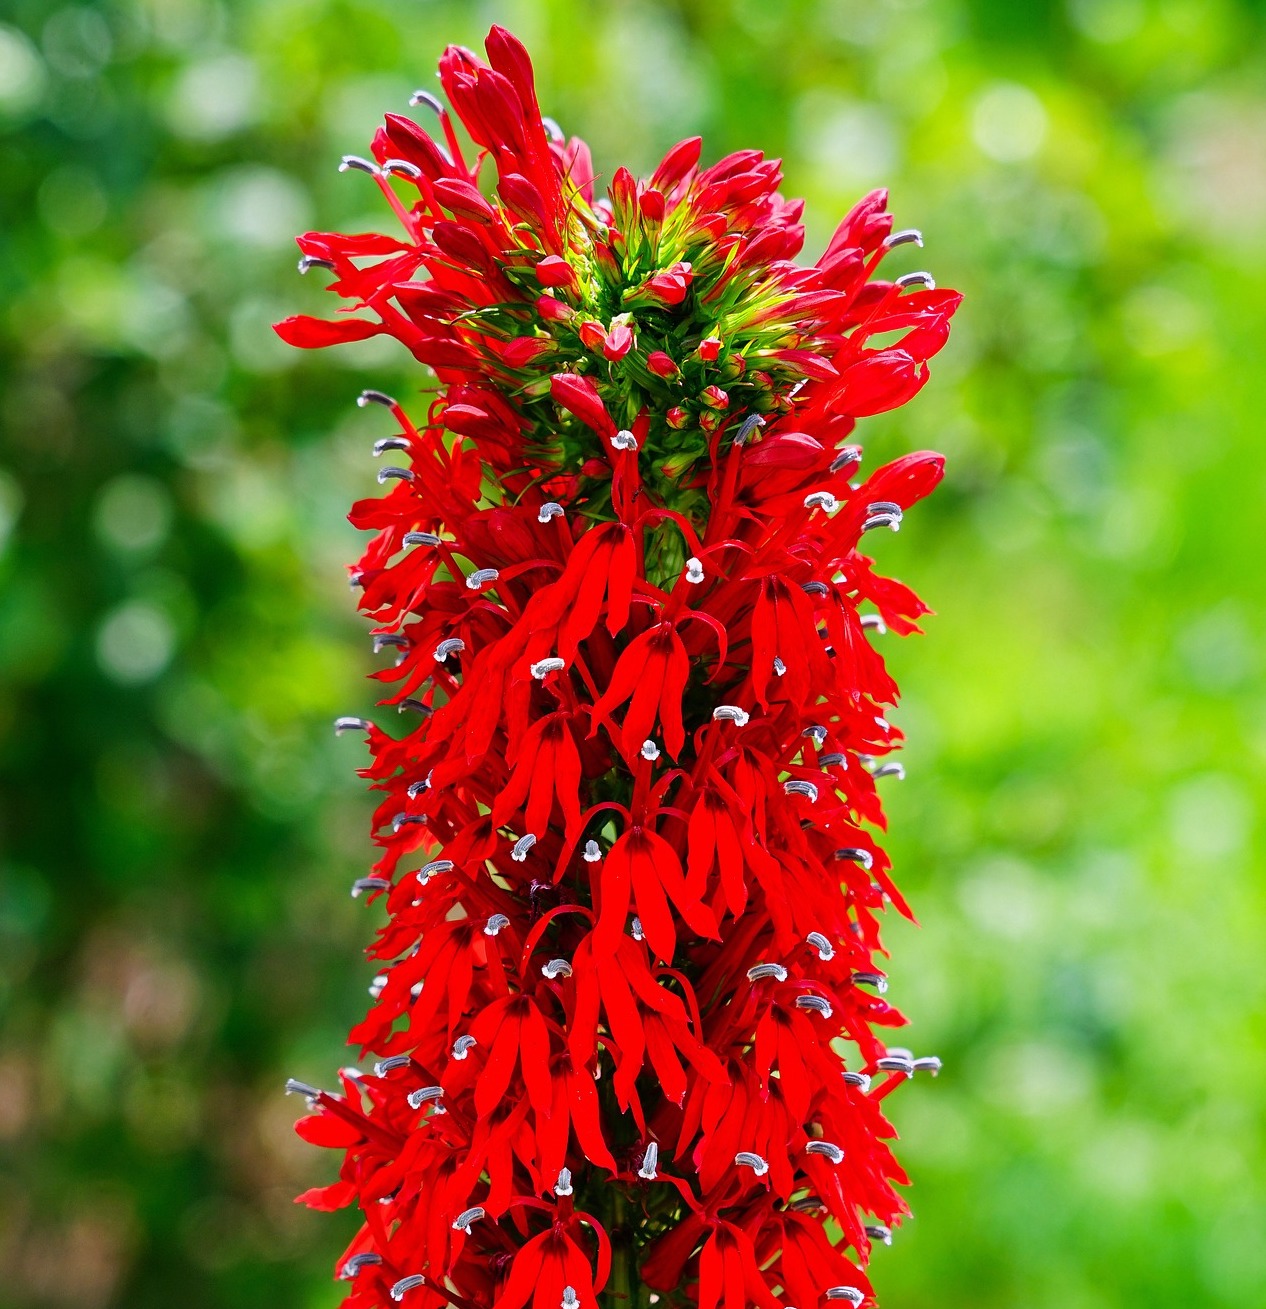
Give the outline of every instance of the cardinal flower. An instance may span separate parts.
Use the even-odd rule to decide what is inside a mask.
[[[365,390],[358,403],[390,420],[376,444],[378,495],[358,499],[350,517],[371,539],[349,574],[381,665],[373,675],[393,729],[353,716],[337,725],[367,742],[377,860],[351,891],[378,919],[368,1011],[351,1033],[362,1057],[333,1093],[292,1081],[309,1106],[298,1134],[341,1157],[337,1178],[299,1198],[319,1210],[355,1205],[363,1223],[336,1267],[351,1309],[638,1309],[651,1297],[704,1309],[872,1304],[865,1264],[907,1211],[885,1110],[895,1089],[940,1063],[884,1040],[905,1019],[888,1001],[882,914],[909,913],[881,844],[884,790],[901,777],[884,641],[916,631],[927,606],[878,567],[885,543],[942,477],[941,457],[924,451],[865,468],[857,420],[907,402],[925,385],[959,299],[907,264],[922,235],[894,227],[881,190],[861,199],[816,259],[802,259],[802,204],[781,195],[779,163],[750,148],[705,165],[698,137],[675,144],[648,177],[594,164],[587,146],[542,115],[528,54],[509,32],[493,27],[483,56],[452,46],[439,61],[444,97],[416,93],[426,124],[389,112],[364,156],[342,160],[356,184],[376,189],[394,226],[390,234],[303,233],[299,270],[327,276],[341,312],[279,322],[278,334],[301,349],[389,336],[426,401]]]

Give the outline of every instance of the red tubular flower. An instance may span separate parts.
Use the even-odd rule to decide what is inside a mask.
[[[344,1070],[337,1093],[292,1083],[311,1105],[298,1134],[343,1156],[339,1179],[300,1198],[317,1209],[358,1205],[365,1222],[338,1266],[352,1309],[564,1309],[643,1305],[653,1287],[667,1304],[710,1309],[871,1303],[865,1262],[906,1211],[882,1101],[914,1072],[940,1066],[880,1039],[905,1019],[886,1002],[878,917],[888,903],[908,914],[874,834],[884,826],[879,792],[901,738],[884,713],[897,697],[875,640],[914,631],[926,607],[862,553],[940,481],[940,456],[912,453],[863,476],[856,420],[906,402],[923,384],[959,299],[919,273],[881,281],[881,260],[918,233],[894,233],[882,191],[857,204],[814,265],[798,265],[802,205],[779,196],[779,164],[747,149],[701,170],[698,138],[677,144],[645,182],[621,168],[600,197],[588,148],[542,119],[527,53],[507,31],[492,29],[485,58],[453,47],[440,60],[443,90],[480,155],[469,162],[448,111],[433,97],[440,139],[391,114],[366,158],[347,165],[372,177],[402,228],[399,237],[305,233],[301,269],[326,268],[347,312],[277,324],[282,338],[305,349],[390,334],[439,379],[422,423],[378,391],[360,399],[388,410],[397,431],[380,443],[382,496],[356,503],[351,521],[374,535],[352,574],[378,650],[391,647],[395,662],[375,674],[405,726],[395,737],[357,718],[339,723],[368,737],[378,863],[352,889],[384,910],[369,1011],[352,1033],[373,1071]],[[496,169],[495,189],[479,185],[482,160]]]

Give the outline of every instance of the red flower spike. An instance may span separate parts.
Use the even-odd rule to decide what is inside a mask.
[[[397,660],[373,675],[402,715],[396,736],[356,718],[339,722],[368,739],[379,861],[353,891],[383,910],[370,1010],[352,1032],[374,1071],[343,1076],[338,1094],[291,1083],[310,1103],[297,1133],[343,1158],[338,1178],[299,1197],[315,1209],[358,1205],[365,1222],[338,1267],[350,1309],[569,1309],[643,1305],[647,1287],[703,1309],[874,1303],[865,1272],[873,1235],[906,1213],[882,1104],[914,1074],[940,1066],[880,1039],[905,1019],[887,1003],[878,921],[886,904],[908,914],[876,837],[885,824],[880,797],[901,739],[884,714],[897,698],[877,638],[914,632],[927,607],[871,558],[943,474],[940,456],[916,452],[862,475],[855,422],[911,399],[945,340],[959,296],[920,279],[880,279],[892,224],[883,191],[866,196],[843,221],[817,264],[799,267],[803,205],[779,196],[779,164],[744,149],[701,171],[698,138],[675,145],[647,181],[618,168],[600,197],[588,148],[542,119],[527,52],[507,31],[493,28],[483,57],[454,46],[441,58],[441,84],[479,159],[469,165],[449,111],[437,108],[442,145],[414,122],[390,114],[371,151],[417,168],[412,209],[383,185],[402,231],[395,235],[307,233],[298,239],[304,262],[328,266],[344,311],[326,319],[292,316],[275,330],[301,349],[390,334],[438,376],[440,393],[423,415],[366,391],[399,425],[381,496],[356,503],[351,520],[373,536],[352,574],[361,609]]]

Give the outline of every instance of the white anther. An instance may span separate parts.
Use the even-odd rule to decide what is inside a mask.
[[[560,657],[548,657],[530,665],[529,671],[534,679],[542,680],[550,673],[561,671],[566,667],[566,662]]]
[[[805,508],[820,508],[828,514],[834,513],[838,506],[838,500],[832,493],[825,491],[810,493],[803,501]]]
[[[371,404],[377,404],[390,409],[398,408],[397,400],[381,391],[370,389],[366,389],[359,394],[356,402],[358,406],[363,408]]]
[[[414,181],[420,180],[423,175],[422,171],[418,166],[409,161],[401,159],[388,159],[382,164],[381,169],[384,174],[391,175],[402,175]]]
[[[833,1011],[829,1002],[823,997],[815,995],[805,995],[797,997],[794,1005],[799,1009],[818,1013],[824,1018],[828,1019],[832,1017]]]
[[[374,1075],[380,1078],[392,1071],[410,1065],[413,1059],[408,1055],[396,1055],[379,1060],[374,1067]]]
[[[320,267],[332,271],[336,271],[336,265],[330,260],[321,257],[305,254],[298,259],[297,267],[300,274],[305,275],[314,267]]]
[[[747,417],[740,426],[733,440],[734,445],[740,447],[746,442],[756,428],[765,426],[765,419],[756,413]]]
[[[887,634],[888,629],[882,617],[877,614],[865,614],[860,617],[860,622],[863,629],[867,629],[874,630],[878,636]]]
[[[542,965],[541,973],[550,981],[560,976],[569,978],[573,973],[572,965],[566,960],[559,958],[555,958]]]
[[[839,1165],[844,1159],[844,1151],[834,1143],[823,1140],[811,1140],[805,1147],[806,1153],[825,1157],[834,1165]]]
[[[465,650],[465,642],[460,638],[449,638],[440,642],[435,649],[433,657],[437,663],[442,663],[451,655]]]
[[[773,669],[776,675],[780,677],[785,676],[787,669],[785,664],[780,657],[775,656],[773,663]]]
[[[851,465],[858,464],[862,461],[862,452],[859,446],[844,446],[829,467],[829,471],[834,474],[842,471]]]
[[[705,576],[702,561],[692,556],[686,560],[686,567],[685,576],[688,583],[699,584],[705,580]]]
[[[829,961],[834,957],[835,951],[834,947],[828,938],[821,932],[815,931],[809,933],[806,939],[808,944],[816,950],[820,960],[824,962]]]
[[[511,858],[516,862],[522,863],[526,861],[529,852],[537,841],[537,837],[531,832],[517,839],[511,850]]]
[[[562,505],[556,502],[547,502],[539,508],[537,517],[539,523],[546,524],[554,518],[565,517],[565,511]]]
[[[882,1071],[900,1072],[908,1077],[913,1075],[913,1059],[905,1053],[896,1053],[890,1050],[886,1055],[876,1061],[876,1067]]]
[[[627,429],[622,429],[610,438],[612,446],[617,450],[634,451],[638,450],[638,442],[633,433]]]
[[[380,176],[380,169],[375,163],[362,157],[351,155],[344,155],[340,162],[338,171],[343,172],[350,170],[362,171],[374,176]]]
[[[402,541],[404,545],[435,547],[441,545],[441,538],[433,533],[410,531],[403,536]]]
[[[639,1176],[648,1181],[656,1180],[657,1174],[658,1150],[658,1144],[653,1141],[647,1145],[641,1165],[638,1171]]]
[[[648,761],[654,761],[660,757],[660,750],[653,740],[648,740],[644,741],[641,747],[640,752],[641,757]]]
[[[452,1224],[452,1229],[468,1233],[472,1224],[486,1216],[486,1210],[480,1206],[473,1206],[459,1214]]]
[[[942,1060],[936,1056],[926,1056],[914,1059],[912,1067],[914,1071],[926,1071],[935,1076],[939,1073],[942,1067]]]
[[[756,1176],[763,1176],[769,1171],[769,1166],[766,1160],[756,1153],[748,1151],[740,1151],[735,1156],[735,1165],[750,1167]]]
[[[870,1091],[871,1083],[871,1076],[861,1073],[848,1071],[843,1074],[843,1079],[847,1085],[859,1088],[865,1093]]]
[[[892,1231],[886,1224],[867,1224],[864,1229],[868,1237],[888,1246],[892,1245]]]
[[[568,1285],[564,1287],[562,1299],[560,1303],[560,1309],[577,1309],[580,1303],[576,1294],[575,1290],[572,1286]]]
[[[291,1078],[286,1081],[284,1091],[285,1095],[300,1094],[308,1101],[310,1107],[314,1107],[323,1092],[319,1089],[296,1079]]]
[[[390,889],[391,883],[388,879],[377,877],[368,877],[358,879],[352,883],[351,898],[358,898],[366,892]]]
[[[384,466],[377,471],[376,478],[379,484],[384,484],[390,480],[399,480],[410,482],[415,481],[415,474],[410,470],[395,466]]]
[[[722,704],[714,708],[712,716],[714,721],[730,721],[739,727],[745,727],[751,719],[749,713],[738,706]]]
[[[935,280],[931,273],[925,270],[919,270],[905,274],[894,279],[895,285],[903,289],[913,285],[921,285],[928,290],[934,290],[936,286]]]
[[[421,1274],[411,1274],[397,1281],[390,1289],[390,1298],[397,1302],[402,1301],[406,1293],[425,1284],[426,1280],[425,1276]]]
[[[503,914],[498,913],[491,916],[488,920],[483,930],[485,935],[491,937],[496,937],[500,931],[509,926],[510,922],[509,918]]]
[[[372,981],[368,988],[368,992],[372,998],[377,999],[380,997],[387,983],[388,979],[385,974],[378,974]]]
[[[632,921],[630,930],[633,938],[638,941],[644,940],[644,930],[640,917],[635,916]]]
[[[783,965],[771,962],[755,965],[747,971],[747,977],[749,981],[754,983],[758,981],[772,978],[780,982],[786,982],[788,975],[787,970]]]
[[[407,1097],[407,1101],[411,1109],[419,1109],[423,1104],[438,1101],[444,1094],[442,1086],[427,1086],[411,1091]]]
[[[387,437],[376,441],[372,448],[372,452],[375,457],[379,457],[383,454],[392,451],[406,451],[410,449],[409,441],[402,437]]]
[[[865,1294],[857,1288],[850,1286],[838,1286],[829,1288],[825,1291],[825,1298],[829,1301],[846,1301],[855,1306],[861,1305],[865,1299]]]
[[[596,863],[600,861],[602,857],[601,850],[596,841],[591,839],[586,842],[582,856],[585,862],[592,863]]]
[[[874,987],[878,994],[885,994],[888,989],[888,979],[882,975],[874,972],[854,972],[850,979],[853,985],[865,985]]]
[[[344,1263],[339,1273],[340,1280],[353,1280],[364,1267],[382,1264],[382,1255],[370,1252],[362,1252],[351,1257]]]
[[[561,1197],[573,1194],[572,1177],[572,1173],[567,1167],[563,1167],[560,1171],[554,1189],[555,1194]]]
[[[829,589],[826,584],[819,581],[810,581],[802,584],[801,589],[806,594],[826,597],[829,593]]]
[[[335,735],[340,735],[347,731],[358,731],[369,732],[372,728],[372,724],[366,719],[350,716],[336,718],[334,725]]]
[[[819,766],[825,768],[837,766],[846,766],[846,755],[841,752],[829,752],[819,757]]]
[[[877,779],[892,776],[904,781],[905,775],[904,765],[899,762],[888,762],[872,770],[872,776]]]
[[[452,860],[444,859],[439,859],[428,862],[418,872],[418,878],[424,883],[439,874],[452,871],[455,866]]]
[[[818,748],[823,744],[828,734],[827,728],[822,725],[815,724],[803,730],[801,735],[805,737],[811,737]]]
[[[921,231],[912,228],[900,230],[892,233],[884,239],[883,244],[885,248],[890,249],[903,244],[912,243],[920,247],[924,245]]]
[[[870,851],[860,848],[846,847],[834,851],[835,860],[848,860],[858,863],[864,870],[869,871],[873,866],[874,858]]]
[[[465,582],[467,589],[474,590],[480,590],[485,586],[497,581],[499,577],[499,570],[491,567],[477,570],[466,577]]]
[[[477,1042],[473,1036],[466,1034],[457,1038],[453,1045],[451,1055],[454,1060],[463,1061],[467,1058],[471,1049],[476,1046]]]
[[[811,803],[816,803],[819,795],[818,788],[814,783],[800,779],[792,779],[785,782],[783,788],[786,794],[795,794],[803,796],[809,799]]]

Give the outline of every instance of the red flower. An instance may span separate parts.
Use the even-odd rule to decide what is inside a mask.
[[[387,665],[374,674],[402,727],[393,735],[358,718],[339,721],[367,737],[378,861],[352,891],[381,910],[370,1011],[351,1033],[373,1071],[344,1070],[339,1093],[291,1084],[311,1105],[299,1135],[342,1156],[339,1178],[300,1197],[318,1209],[357,1204],[365,1221],[339,1265],[351,1309],[572,1309],[639,1280],[700,1309],[869,1302],[869,1246],[906,1212],[882,1102],[913,1073],[937,1067],[881,1039],[904,1018],[886,1002],[879,923],[886,906],[908,913],[875,835],[884,826],[880,792],[902,738],[884,714],[897,696],[875,638],[914,632],[926,606],[866,555],[941,478],[940,456],[913,453],[864,476],[856,419],[905,402],[924,384],[959,298],[918,273],[881,281],[880,262],[911,234],[893,234],[882,191],[861,200],[814,265],[799,265],[802,204],[781,197],[778,163],[746,149],[701,169],[698,138],[677,144],[645,181],[620,168],[600,196],[588,147],[543,120],[526,51],[495,27],[484,58],[454,46],[441,59],[441,82],[476,156],[437,99],[435,136],[392,114],[352,172],[368,174],[394,212],[401,236],[303,234],[301,269],[325,269],[345,309],[328,320],[297,316],[277,325],[284,340],[308,348],[388,334],[437,375],[441,391],[419,419],[377,391],[361,398],[390,412],[378,498],[358,500],[351,521],[373,535],[351,577]],[[861,1053],[850,1069],[837,1052],[845,1039]]]

